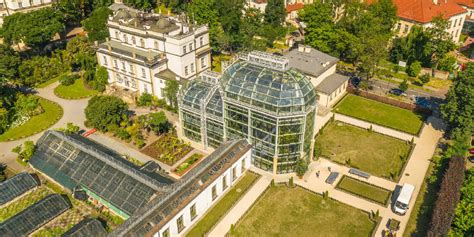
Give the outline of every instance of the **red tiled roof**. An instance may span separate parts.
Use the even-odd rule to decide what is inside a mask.
[[[294,11],[300,10],[304,8],[304,4],[302,3],[296,3],[294,4],[288,4],[286,7],[286,12],[289,13],[293,12]]]
[[[465,6],[470,8],[474,8],[474,0],[455,0],[455,1],[457,4]]]
[[[448,19],[453,16],[464,13],[467,11],[455,2],[451,0],[438,0],[438,4],[436,4],[431,0],[392,0],[397,7],[397,16],[401,18],[418,22],[422,23],[426,23],[430,22],[435,17],[442,15],[444,19]],[[367,4],[371,4],[377,0],[366,0]],[[474,0],[455,0],[458,1],[469,2],[473,2]]]

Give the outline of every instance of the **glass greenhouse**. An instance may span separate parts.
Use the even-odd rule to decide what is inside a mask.
[[[242,56],[239,60],[226,69],[221,78],[216,75],[205,74],[189,83],[180,93],[180,117],[183,133],[187,138],[200,143],[207,147],[216,147],[225,140],[245,138],[253,145],[253,164],[265,170],[281,173],[293,172],[296,161],[300,158],[305,158],[311,155],[311,142],[313,135],[317,103],[316,92],[309,78],[293,68],[289,68],[287,58],[259,52],[254,52]]]

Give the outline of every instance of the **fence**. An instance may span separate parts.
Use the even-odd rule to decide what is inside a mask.
[[[408,103],[396,100],[388,97],[382,96],[362,90],[357,89],[352,86],[347,87],[347,92],[353,94],[366,98],[378,101],[379,102],[387,104],[401,108],[406,109],[423,114],[424,115],[429,116],[432,114],[432,110],[428,109],[429,108],[422,107],[412,103]]]

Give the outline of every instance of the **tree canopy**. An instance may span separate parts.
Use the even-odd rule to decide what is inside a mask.
[[[281,26],[284,22],[286,15],[285,5],[284,0],[268,0],[267,3],[265,10],[264,18],[266,23],[270,25],[277,26]]]
[[[94,41],[98,41],[103,40],[110,35],[107,27],[106,25],[108,18],[108,17],[111,13],[110,9],[106,7],[100,7],[96,9],[95,9],[90,16],[90,17],[82,21],[82,25],[87,32],[89,41],[93,42]]]
[[[86,118],[87,119],[86,124],[89,127],[93,127],[103,132],[108,131],[110,126],[119,126],[121,122],[126,121],[127,119],[128,105],[118,97],[110,96],[95,96],[90,99],[87,106],[85,110]]]

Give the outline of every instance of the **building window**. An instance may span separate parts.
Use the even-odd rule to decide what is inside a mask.
[[[187,77],[188,73],[189,75],[188,66],[185,66],[185,74]]]
[[[397,26],[396,30],[398,33],[401,27],[401,23],[398,23]]]
[[[18,2],[19,8],[23,8],[22,2],[19,2],[19,4]]]
[[[147,94],[148,94],[148,89],[147,85],[144,85],[143,89],[144,87],[144,93]]]
[[[455,27],[457,24],[458,19],[455,19],[453,27]]]
[[[217,197],[217,189],[215,184],[212,188],[212,200],[215,200]]]
[[[135,89],[136,89],[136,82],[133,78],[131,81],[131,87]]]
[[[125,71],[126,71],[126,67],[124,62],[122,62],[122,70]]]
[[[118,64],[117,60],[114,59],[114,67],[117,68],[118,68]]]
[[[187,53],[186,49],[186,45],[184,46],[183,47],[183,53],[186,54]]]
[[[140,44],[142,48],[145,48],[145,43],[144,39],[140,39]]]
[[[405,35],[408,31],[409,27],[408,25],[404,25],[404,33]]]
[[[232,170],[232,181],[234,181],[238,178],[237,177],[236,167],[233,167]]]
[[[193,44],[191,42],[189,45],[189,50],[192,51],[193,49]]]
[[[108,65],[107,58],[106,56],[103,56],[104,65],[107,66]]]
[[[194,67],[194,63],[191,63],[190,68],[191,66],[191,71],[193,74],[195,70]]]
[[[200,39],[200,47],[203,46],[203,37],[200,37],[199,41]]]
[[[178,233],[179,233],[185,228],[184,223],[183,216],[180,216],[177,220]]]
[[[196,206],[196,204],[193,204],[190,208],[190,214],[191,220],[194,220],[197,215]]]
[[[134,74],[134,68],[132,64],[129,64],[129,72],[132,74]]]
[[[146,73],[145,68],[141,68],[142,77],[145,78],[146,78]]]
[[[201,68],[205,68],[206,67],[205,58],[206,57],[202,57],[201,60]]]
[[[124,34],[124,42],[128,44],[128,38],[126,34]]]
[[[165,237],[170,237],[170,231],[168,227],[164,232],[163,230],[162,236]]]
[[[158,41],[154,41],[154,45],[155,49],[158,49],[159,48],[158,43]]]
[[[227,176],[224,176],[222,180],[222,190],[224,190],[228,187],[227,182]]]
[[[119,31],[115,31],[115,38],[119,40]]]
[[[462,18],[460,18],[459,22],[459,26],[463,25],[462,24]]]
[[[136,39],[133,35],[132,37],[132,44],[135,45],[136,45]]]
[[[246,167],[245,163],[245,159],[244,158],[241,162],[241,173],[244,173],[246,168],[245,165]]]

